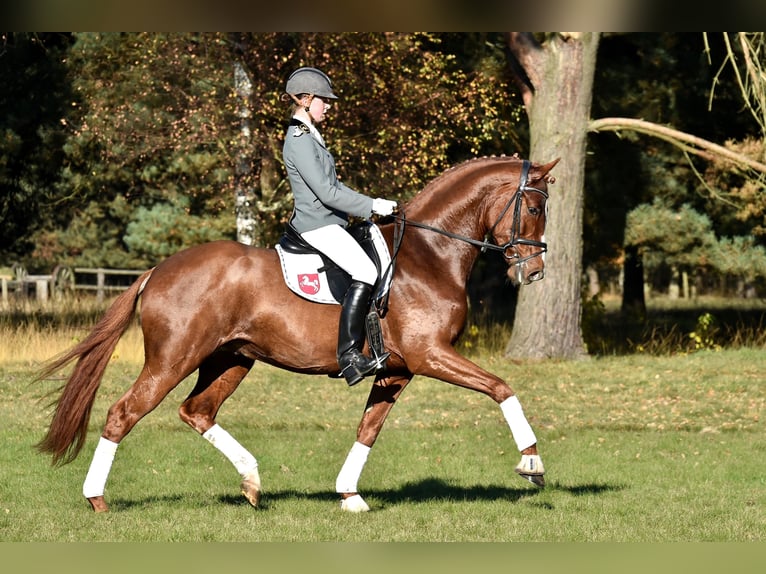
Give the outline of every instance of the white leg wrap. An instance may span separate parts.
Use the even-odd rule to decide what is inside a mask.
[[[202,436],[221,452],[231,462],[242,477],[244,477],[253,471],[257,471],[258,466],[255,457],[243,447],[225,430],[217,424],[216,424],[207,431]]]
[[[537,440],[535,435],[524,414],[518,398],[515,395],[510,397],[501,403],[500,407],[505,417],[518,448],[521,451],[535,444]]]
[[[98,496],[103,496],[107,479],[119,444],[101,437],[95,450],[90,466],[83,485],[83,494],[86,498],[90,498]]]
[[[359,442],[355,442],[352,447],[346,459],[336,480],[336,493],[353,493],[357,492],[357,483],[366,462],[371,448]]]

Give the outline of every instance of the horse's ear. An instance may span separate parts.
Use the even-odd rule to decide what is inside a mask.
[[[538,173],[540,179],[545,179],[546,182],[551,183],[555,181],[553,177],[548,175],[551,170],[558,164],[561,158],[559,157],[546,164],[537,166]]]

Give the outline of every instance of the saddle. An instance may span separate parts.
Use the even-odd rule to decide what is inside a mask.
[[[284,279],[288,287],[296,294],[313,302],[329,304],[340,304],[352,281],[351,276],[336,264],[305,241],[289,223],[275,248],[279,256]],[[386,243],[378,227],[370,221],[362,221],[351,226],[346,230],[352,235],[375,264],[378,272],[378,279],[375,285],[371,299],[371,308],[367,314],[365,324],[366,335],[373,357],[383,360],[387,357],[379,317],[386,313],[387,297],[392,278],[391,256]]]
[[[350,275],[305,241],[294,227],[288,223],[284,233],[275,247],[278,253],[285,283],[296,294],[313,302],[328,304],[340,304],[352,281]],[[379,310],[390,286],[391,280],[391,257],[386,243],[378,227],[370,221],[361,221],[350,226],[347,230],[360,245],[374,263],[378,272],[378,279],[374,287],[372,299]]]

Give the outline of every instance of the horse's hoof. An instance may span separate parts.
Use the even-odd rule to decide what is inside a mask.
[[[240,486],[241,492],[251,505],[257,508],[261,497],[261,486],[259,474],[258,474],[257,470],[244,476]]]
[[[347,498],[343,498],[341,501],[341,510],[343,511],[355,513],[366,512],[370,511],[369,507],[359,494],[355,494]]]
[[[545,486],[545,481],[543,475],[530,475],[519,472],[518,474],[523,478],[527,479],[531,483],[541,488]]]
[[[545,482],[544,478],[545,470],[540,456],[535,454],[536,455],[522,455],[522,459],[516,467],[515,472],[536,486],[541,487],[545,487]]]
[[[94,512],[99,513],[108,512],[109,508],[105,501],[103,496],[96,496],[87,498]]]

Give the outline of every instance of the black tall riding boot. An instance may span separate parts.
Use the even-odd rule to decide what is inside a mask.
[[[367,375],[375,371],[377,366],[377,361],[362,354],[362,350],[365,342],[365,322],[373,287],[365,283],[356,281],[352,283],[344,297],[340,316],[337,355],[341,371],[350,387],[360,382]]]

